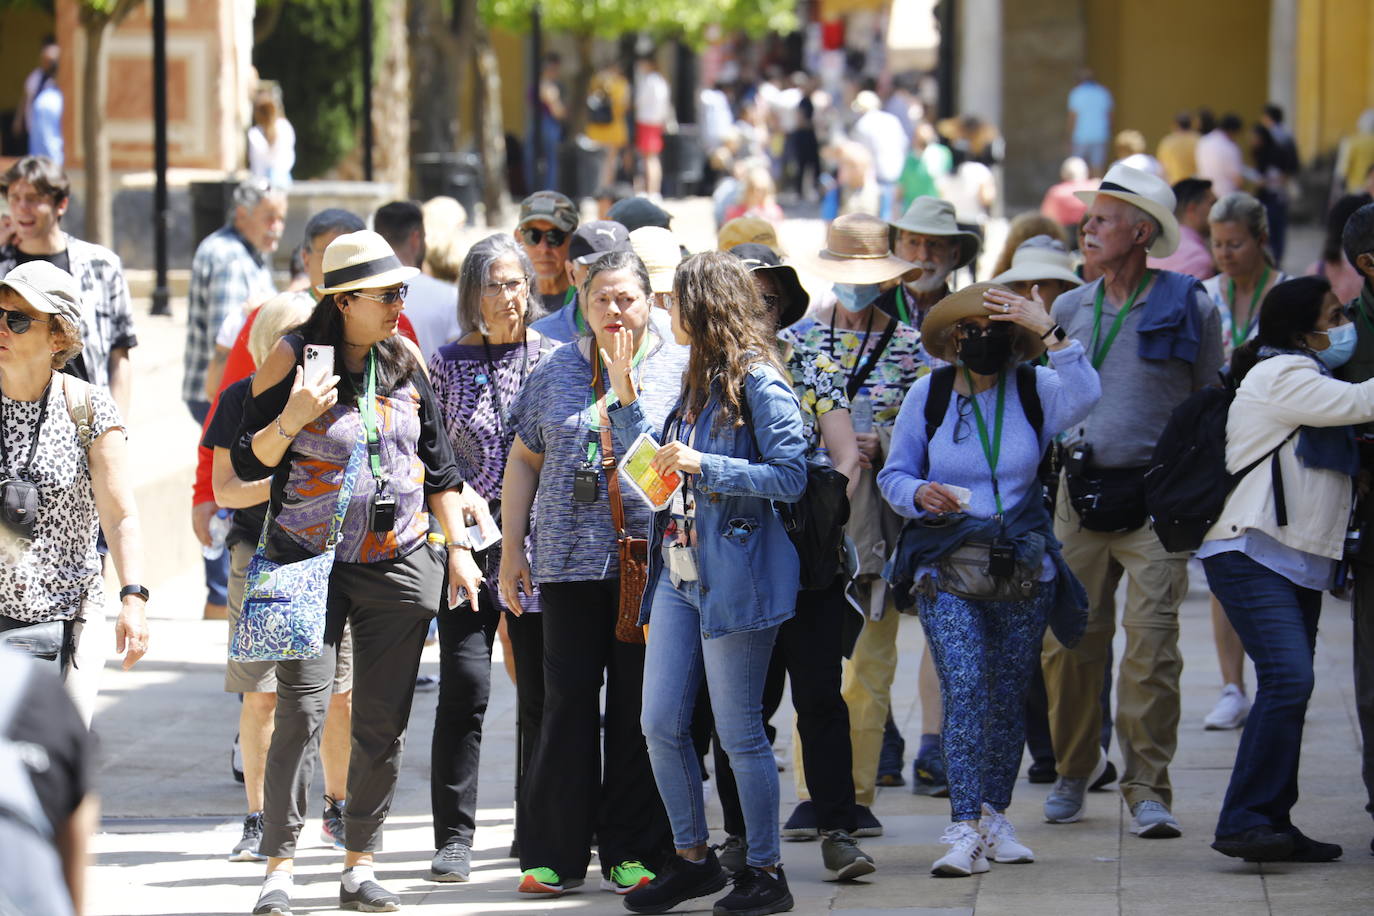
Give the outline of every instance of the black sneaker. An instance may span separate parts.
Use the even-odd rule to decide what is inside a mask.
[[[289,892],[279,888],[261,893],[252,912],[254,916],[292,916]]]
[[[432,861],[429,879],[438,882],[466,882],[470,879],[471,859],[471,851],[470,847],[454,839],[437,851]]]
[[[705,860],[698,864],[686,862],[676,855],[670,857],[650,883],[623,895],[624,905],[631,912],[647,914],[665,913],[687,900],[712,894],[724,888],[728,881],[728,876],[713,851],[708,850]]]
[[[1211,845],[1213,849],[1225,855],[1257,862],[1286,860],[1292,853],[1295,845],[1292,837],[1285,833],[1279,832],[1269,825],[1262,825],[1239,833],[1216,837]]]
[[[712,916],[766,916],[770,914],[790,911],[794,905],[781,864],[780,864],[774,873],[770,873],[753,866],[748,866],[734,877],[734,889],[714,904]]]
[[[323,798],[325,803],[322,815],[321,839],[339,849],[344,849],[344,837],[343,810],[345,803],[337,800],[326,794]]]
[[[340,884],[339,909],[372,913],[400,911],[401,903],[399,896],[387,890],[375,880],[366,880],[361,882],[356,892],[350,892],[344,884]],[[346,873],[352,869],[344,869]]]
[[[1117,781],[1118,777],[1118,772],[1114,765],[1111,761],[1107,761],[1101,775],[1089,785],[1089,791],[1100,791],[1104,790],[1112,783]]]
[[[898,787],[906,784],[903,775],[905,742],[890,716],[885,725],[877,772],[876,785],[882,787]]]
[[[864,853],[852,836],[843,830],[826,831],[821,842],[822,859],[824,873],[826,881],[846,881],[873,873],[876,869],[876,865],[872,857]]]
[[[809,800],[803,800],[798,803],[782,828],[782,836],[790,840],[815,840],[819,835],[819,827],[813,803]]]
[[[854,808],[854,817],[855,829],[851,832],[851,836],[867,838],[883,836],[884,831],[882,823],[873,815],[870,807],[856,804]]]
[[[246,816],[243,823],[242,836],[240,840],[232,850],[229,860],[239,862],[267,860],[267,856],[261,854],[259,850],[263,833],[262,818],[262,812],[254,812]]]
[[[1297,828],[1291,825],[1282,831],[1292,838],[1293,844],[1292,852],[1286,857],[1284,861],[1311,863],[1322,863],[1336,860],[1343,855],[1343,848],[1337,844],[1317,841],[1305,835]]]
[[[1055,761],[1051,759],[1047,761],[1033,761],[1027,770],[1027,780],[1033,784],[1046,784],[1053,783],[1057,777],[1057,770]]]
[[[712,851],[716,851],[721,866],[730,874],[734,874],[741,870],[746,864],[747,844],[743,837],[735,835],[729,835],[723,843],[712,847]]]

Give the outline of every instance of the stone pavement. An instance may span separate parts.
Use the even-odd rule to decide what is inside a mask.
[[[1374,912],[1374,861],[1368,854],[1371,827],[1360,783],[1350,668],[1348,607],[1329,600],[1318,652],[1319,679],[1304,738],[1303,793],[1296,820],[1314,836],[1344,844],[1347,857],[1331,865],[1250,865],[1223,858],[1207,848],[1239,734],[1203,731],[1199,723],[1220,689],[1200,573],[1183,611],[1184,717],[1173,774],[1183,839],[1145,842],[1129,835],[1129,818],[1115,793],[1094,793],[1083,823],[1061,826],[1045,825],[1038,814],[1048,787],[1019,782],[1010,815],[1039,860],[1033,865],[1000,866],[978,879],[936,880],[927,873],[949,814],[947,801],[912,796],[906,788],[881,790],[874,809],[887,828],[885,837],[862,841],[881,866],[873,879],[840,886],[823,882],[816,843],[785,844],[783,850],[798,913],[1035,914],[1325,914]],[[131,440],[153,595],[151,654],[131,673],[107,669],[95,724],[103,750],[97,781],[105,812],[89,876],[88,911],[95,916],[243,914],[252,910],[262,866],[224,860],[238,836],[245,799],[228,771],[239,705],[221,690],[226,624],[198,619],[204,595],[185,513],[194,430],[179,399],[185,305],[177,302],[174,317],[151,320],[139,306],[138,382]],[[433,725],[435,694],[418,694],[412,717],[411,740],[379,865],[382,878],[405,898],[406,910],[439,914],[578,912],[624,913],[618,899],[594,890],[575,892],[553,902],[515,895],[516,863],[504,857],[511,840],[515,694],[497,660],[484,747],[473,880],[469,885],[435,885],[424,880],[432,850],[428,796],[428,744]],[[339,854],[319,843],[316,800],[298,861],[298,912],[329,912],[337,905]],[[922,643],[918,624],[908,619],[903,625],[894,714],[913,747],[918,729],[914,674]],[[676,229],[692,251],[712,246],[709,203],[672,200]],[[793,254],[820,246],[820,222],[803,218],[783,225],[783,244]],[[1319,243],[1318,232],[1298,229],[1289,266],[1306,262]],[[795,800],[790,769],[781,776],[784,818]],[[791,731],[780,713],[780,747],[787,758]],[[719,829],[719,810],[708,787],[713,827]],[[988,249],[1000,248],[1000,226],[993,226]],[[430,649],[423,670],[438,672]],[[471,229],[469,242],[488,233]]]

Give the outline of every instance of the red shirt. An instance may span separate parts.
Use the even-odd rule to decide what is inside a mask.
[[[1087,204],[1075,196],[1074,192],[1097,190],[1098,182],[1093,180],[1082,182],[1061,182],[1051,187],[1044,196],[1040,209],[1042,214],[1063,226],[1074,226],[1081,220],[1087,208]]]

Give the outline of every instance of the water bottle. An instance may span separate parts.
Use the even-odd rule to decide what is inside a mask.
[[[867,386],[860,388],[855,398],[851,400],[850,407],[851,417],[855,433],[860,434],[871,433],[874,428],[874,407],[871,397],[871,389]]]
[[[202,546],[202,552],[205,559],[210,560],[217,560],[223,555],[227,533],[231,527],[231,509],[220,508],[212,518],[209,527],[211,544]]]

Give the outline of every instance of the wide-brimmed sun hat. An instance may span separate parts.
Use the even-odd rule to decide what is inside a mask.
[[[668,229],[655,226],[644,226],[629,233],[629,245],[644,264],[650,279],[651,293],[672,293],[676,269],[682,259],[682,249],[675,235]]]
[[[727,252],[738,245],[747,244],[756,244],[765,245],[777,252],[782,253],[775,226],[767,220],[760,217],[744,216],[730,220],[723,224],[718,233],[718,250]]]
[[[816,255],[798,257],[797,262],[805,272],[816,275],[832,283],[859,285],[882,283],[920,269],[916,265],[893,256],[890,252],[887,223],[873,216],[855,213],[838,216],[827,229],[826,246]]]
[[[994,314],[984,304],[984,294],[991,289],[1011,290],[999,283],[983,282],[964,287],[939,301],[926,316],[922,324],[922,342],[929,354],[951,364],[956,362],[957,356],[953,333],[961,320],[971,317],[987,318]],[[1011,364],[1032,360],[1046,350],[1046,344],[1031,331],[1018,324],[1008,322],[1011,328],[1015,345]]]
[[[0,282],[0,288],[10,288],[40,313],[58,316],[66,321],[70,330],[80,333],[83,326],[82,317],[82,307],[78,282],[69,272],[45,260],[34,260],[15,266]]]
[[[951,202],[931,196],[920,196],[913,201],[900,219],[891,223],[890,243],[895,243],[898,230],[929,236],[954,237],[960,245],[959,258],[953,269],[958,269],[968,265],[977,257],[981,244],[978,234],[961,229],[957,223],[955,207]]]
[[[1074,273],[1072,256],[1061,242],[1047,235],[1037,235],[1021,243],[1014,252],[1011,266],[1001,274],[994,277],[991,282],[1004,285],[1016,282],[1031,282],[1055,280],[1079,287],[1084,281]]]
[[[809,295],[802,286],[794,268],[783,263],[776,252],[765,244],[747,243],[731,247],[728,253],[740,259],[751,273],[762,272],[772,276],[785,300],[779,316],[779,328],[787,327],[799,320],[805,315],[810,302]]]
[[[323,294],[345,293],[363,289],[388,287],[407,282],[419,274],[420,270],[403,265],[387,241],[379,234],[369,229],[337,236],[326,248],[323,255],[323,284],[318,291]]]
[[[1176,250],[1180,241],[1180,229],[1174,213],[1176,198],[1169,184],[1162,178],[1132,167],[1119,164],[1109,169],[1096,190],[1074,192],[1075,196],[1091,206],[1097,195],[1103,194],[1125,201],[1146,213],[1160,224],[1162,231],[1148,249],[1148,254],[1153,257],[1166,257]]]

